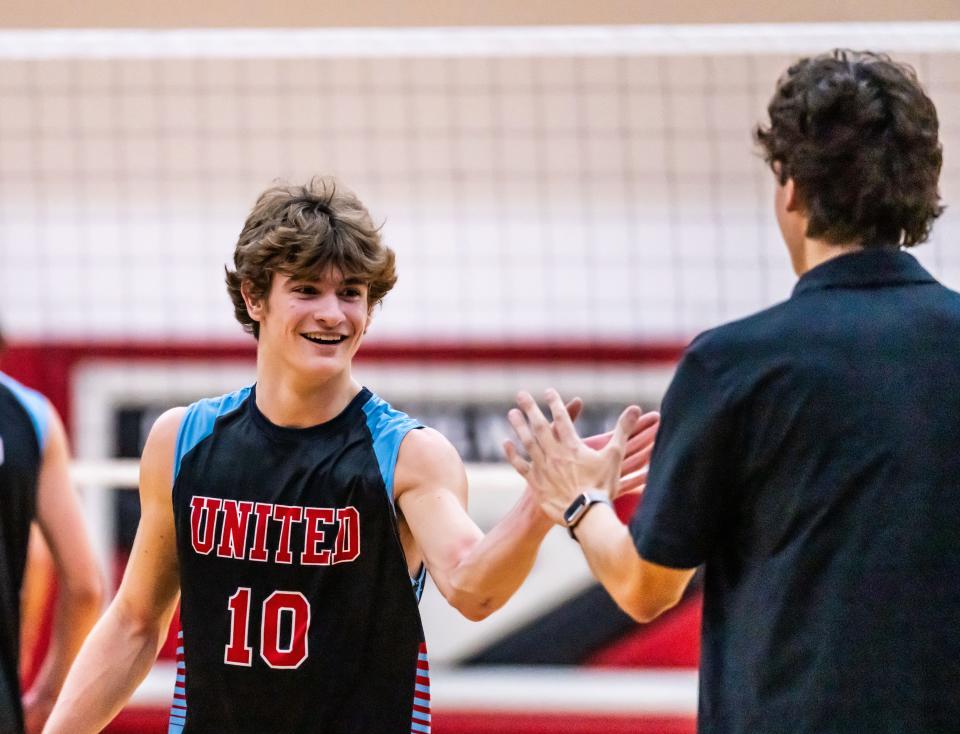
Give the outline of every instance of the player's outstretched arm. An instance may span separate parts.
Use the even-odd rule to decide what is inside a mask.
[[[529,458],[524,458],[510,442],[505,445],[506,457],[533,489],[545,514],[559,524],[564,524],[563,513],[583,492],[602,492],[613,500],[620,491],[618,473],[628,441],[640,418],[640,410],[633,405],[624,411],[608,444],[597,450],[581,440],[563,408],[560,396],[553,390],[547,390],[547,398],[554,420],[552,426],[528,393],[518,395],[518,408],[510,412],[509,419]],[[638,554],[628,530],[620,521],[610,506],[598,503],[592,506],[576,527],[575,533],[593,574],[622,609],[638,621],[648,622],[678,602],[695,569],[671,569],[645,560]]]
[[[402,442],[395,473],[395,493],[396,501],[421,551],[431,577],[447,601],[470,620],[481,620],[503,605],[520,585],[533,565],[540,543],[551,527],[551,521],[543,515],[532,495],[527,491],[501,521],[485,535],[467,514],[467,480],[461,457],[446,438],[432,429],[410,431]]]
[[[73,660],[100,612],[103,599],[103,584],[90,541],[84,525],[80,503],[69,474],[69,448],[64,428],[55,411],[51,408],[47,437],[37,484],[36,521],[50,554],[57,581],[57,592],[50,646],[32,687],[24,696],[23,704],[26,731],[31,734],[40,732],[51,710]]]
[[[179,594],[178,571],[171,492],[172,488],[174,445],[184,409],[174,409],[159,417],[150,433],[141,458],[140,481],[141,519],[127,568],[116,596],[83,645],[69,674],[45,729],[45,734],[87,734],[101,731],[119,711],[151,668],[165,637]]]
[[[467,513],[467,483],[462,461],[453,446],[438,432],[425,430],[409,433],[401,446],[395,478],[395,495],[398,505],[420,548],[431,576],[446,599],[470,620],[482,619],[503,605],[517,589],[530,572],[541,542],[553,523],[540,511],[536,499],[528,487],[516,504],[485,537]],[[651,412],[642,416],[627,442],[625,457],[619,468],[619,491],[636,491],[643,488],[644,472],[655,438],[659,416]],[[579,413],[583,404],[577,398],[563,408],[571,423]],[[591,446],[605,446],[612,433],[586,439]]]

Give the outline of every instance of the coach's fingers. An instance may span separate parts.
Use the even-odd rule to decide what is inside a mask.
[[[536,460],[542,457],[542,451],[536,438],[531,431],[523,412],[516,408],[512,408],[508,413],[508,420],[514,431],[527,453],[531,460]]]
[[[569,415],[571,421],[574,422],[579,418],[582,412],[584,404],[581,398],[575,397],[567,402],[565,406],[567,414]]]
[[[558,392],[551,388],[546,391],[545,396],[553,418],[553,435],[564,445],[573,448],[577,446],[579,438]]]
[[[565,409],[572,422],[575,422],[579,417],[583,408],[583,401],[578,396],[565,403]],[[554,437],[557,442],[560,442],[560,437],[554,424],[553,431]]]
[[[506,459],[520,475],[526,478],[529,472],[531,467],[530,463],[520,455],[515,445],[509,440],[505,440],[502,445],[503,450]]]
[[[619,417],[610,441],[603,451],[615,452],[618,456],[622,457],[625,451],[628,437],[632,432],[634,427],[642,415],[641,409],[635,405],[631,405],[626,408]]]
[[[530,430],[537,441],[545,445],[554,440],[552,427],[531,395],[525,391],[521,391],[517,396],[517,403],[520,409],[526,417]]]

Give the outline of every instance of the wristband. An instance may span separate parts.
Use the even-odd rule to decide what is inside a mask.
[[[608,505],[612,508],[612,503],[606,493],[598,491],[586,491],[578,496],[563,513],[563,521],[571,537],[579,542],[574,533],[575,528],[593,505],[600,503]]]

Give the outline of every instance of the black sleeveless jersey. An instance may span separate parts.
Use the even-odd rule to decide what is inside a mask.
[[[49,407],[41,395],[23,386],[0,372],[0,734],[13,734],[23,731],[23,718],[20,697],[19,678],[20,594],[26,560],[31,520],[35,517],[37,480],[40,468],[49,416]]]
[[[191,404],[181,422],[176,445],[173,498],[181,589],[181,642],[178,651],[178,675],[169,728],[169,734],[226,733],[425,734],[430,731],[428,662],[418,607],[424,572],[412,583],[399,539],[392,495],[394,470],[401,441],[408,431],[421,426],[364,388],[340,415],[324,424],[304,429],[283,428],[270,423],[255,406],[255,388]]]

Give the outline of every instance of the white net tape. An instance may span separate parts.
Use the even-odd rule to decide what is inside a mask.
[[[0,57],[44,59],[57,58],[335,58],[562,56],[674,55],[707,54],[797,54],[817,52],[835,45],[895,52],[939,52],[960,50],[960,22],[864,22],[856,23],[728,24],[620,26],[591,27],[587,26],[369,29],[246,29],[0,31]]]

